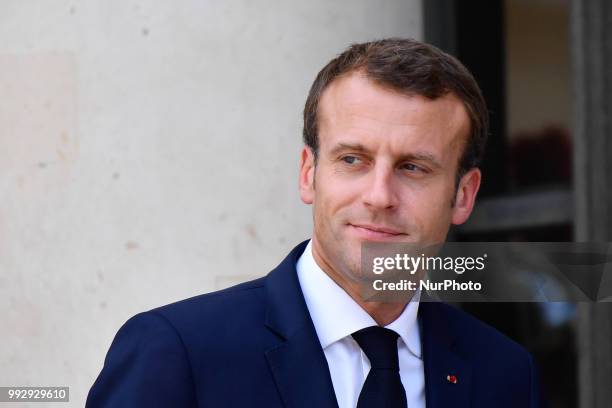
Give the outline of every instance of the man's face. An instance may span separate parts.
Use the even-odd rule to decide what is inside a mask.
[[[332,82],[322,95],[319,106],[319,152],[316,167],[313,154],[308,148],[303,149],[300,176],[300,191],[303,202],[313,205],[314,230],[313,237],[313,250],[316,260],[328,273],[351,277],[359,273],[361,243],[367,241],[392,242],[411,242],[423,244],[439,243],[444,241],[451,223],[458,224],[465,222],[470,214],[480,181],[480,172],[475,168],[463,176],[457,190],[455,182],[458,165],[470,128],[469,117],[462,102],[452,94],[433,100],[420,96],[406,96],[379,86],[358,71]]]

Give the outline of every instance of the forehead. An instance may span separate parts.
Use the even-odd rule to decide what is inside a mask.
[[[383,143],[388,142],[398,146],[407,143],[413,145],[418,144],[440,149],[451,146],[456,150],[457,146],[463,146],[467,140],[470,127],[469,116],[462,101],[451,93],[434,100],[418,95],[405,95],[377,84],[358,71],[332,82],[324,92],[320,101],[318,114],[319,118],[319,142],[322,147],[337,142],[339,138],[357,138],[361,142]]]

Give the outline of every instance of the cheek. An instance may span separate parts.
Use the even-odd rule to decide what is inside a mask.
[[[343,181],[336,180],[333,174],[325,174],[321,173],[317,179],[314,201],[315,213],[320,216],[329,217],[340,216],[346,212],[358,198],[358,188],[350,183]],[[320,182],[324,180],[326,182]]]
[[[419,230],[427,235],[434,234],[438,231],[447,229],[450,224],[452,213],[451,201],[453,197],[448,187],[444,184],[440,183],[439,185],[430,185],[417,191],[413,191],[409,196],[404,198],[404,203],[409,203],[406,207],[405,211],[408,217],[411,217]]]

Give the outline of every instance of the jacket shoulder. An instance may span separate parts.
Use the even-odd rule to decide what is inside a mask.
[[[265,276],[260,278],[238,284],[231,287],[182,300],[150,310],[151,312],[162,316],[178,329],[192,324],[206,322],[212,324],[219,320],[242,320],[254,317],[254,314],[263,314],[265,306]]]

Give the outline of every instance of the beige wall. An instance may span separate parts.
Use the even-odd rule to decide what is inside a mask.
[[[70,385],[72,402],[56,406],[82,406],[116,330],[131,314],[268,273],[296,243],[310,235],[310,209],[300,203],[297,193],[297,160],[300,147],[301,111],[309,85],[320,67],[349,43],[393,35],[422,37],[420,0],[266,1],[56,1],[4,0],[0,7],[0,270],[0,385]]]

